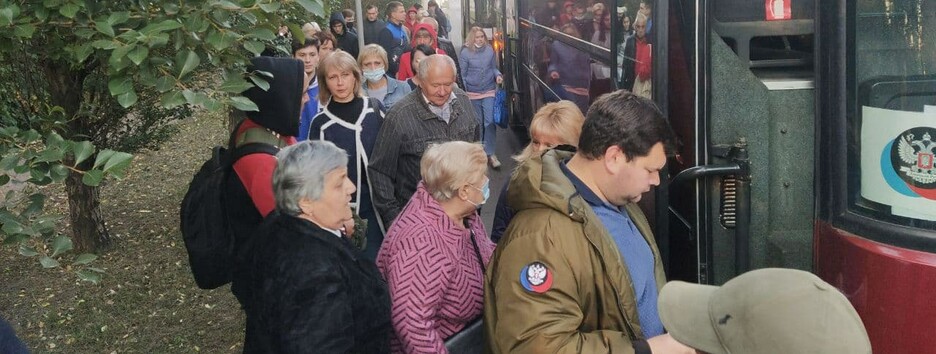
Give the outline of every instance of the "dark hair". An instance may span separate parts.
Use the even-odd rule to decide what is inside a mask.
[[[399,7],[403,7],[404,6],[401,2],[397,1],[392,1],[387,4],[386,9],[386,15],[389,16],[393,11]]]
[[[353,17],[355,16],[355,12],[353,10],[349,9],[345,9],[341,11],[343,12],[342,13],[346,20],[347,20],[348,17]]]
[[[416,52],[422,52],[424,55],[429,56],[437,53],[436,52],[435,49],[428,45],[424,44],[421,44],[414,47],[410,50],[410,63],[411,69],[415,74],[418,68],[414,67],[415,63],[414,57]]]
[[[647,156],[652,148],[658,143],[662,143],[666,154],[670,155],[674,152],[675,136],[668,122],[654,102],[649,99],[641,97],[626,90],[620,90],[600,96],[588,110],[579,140],[578,151],[582,156],[593,160],[602,157],[610,146],[619,146],[629,161],[637,157]]]
[[[370,4],[365,7],[365,11],[367,11],[371,9],[376,9],[377,7],[377,6],[373,4]]]
[[[434,7],[438,8],[439,7],[438,3],[434,0],[429,0],[427,4],[428,7]]]
[[[315,37],[318,41],[319,42],[319,46],[323,45],[326,41],[330,41],[335,49],[338,49],[337,45],[337,41],[335,37],[328,31],[320,31],[316,33],[315,32]]]
[[[413,8],[417,10],[420,10],[424,7],[419,3],[415,3],[413,6]]]
[[[314,37],[304,38],[304,41],[301,42],[294,38],[291,44],[292,50],[292,54],[295,55],[297,51],[309,47],[315,47],[317,51],[320,47],[320,43],[318,39]]]
[[[641,0],[640,3],[647,5],[645,6],[651,9],[653,8],[653,1],[651,0]]]

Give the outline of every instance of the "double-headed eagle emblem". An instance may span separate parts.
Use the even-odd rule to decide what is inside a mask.
[[[898,138],[897,150],[899,158],[903,162],[900,166],[900,171],[912,180],[921,184],[930,184],[936,182],[936,169],[934,169],[934,156],[936,156],[936,142],[932,141],[929,132],[926,132],[921,139],[915,140],[914,134],[908,133]]]

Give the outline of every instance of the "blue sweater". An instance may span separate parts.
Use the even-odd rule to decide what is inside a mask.
[[[301,112],[300,121],[299,133],[297,137],[297,141],[303,141],[308,139],[309,130],[312,119],[319,113],[318,95],[319,89],[317,81],[312,81],[307,91],[309,97],[309,101],[305,103]]]
[[[496,89],[496,77],[503,75],[498,69],[494,51],[490,45],[486,45],[480,49],[472,50],[467,47],[463,47],[459,56],[459,64],[464,82],[465,91],[475,93],[482,93]]]
[[[589,55],[559,41],[554,41],[551,46],[550,59],[550,63],[548,67],[548,73],[555,72],[560,74],[559,84],[577,88],[588,88],[590,85],[591,74],[590,59]]]

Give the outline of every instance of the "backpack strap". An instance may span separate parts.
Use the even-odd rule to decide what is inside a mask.
[[[252,143],[248,143],[237,147],[232,151],[231,158],[231,164],[239,160],[241,157],[257,153],[262,153],[271,155],[275,155],[279,152],[280,148],[276,146],[270,144],[258,142],[254,142]]]
[[[277,135],[265,128],[259,127],[254,127],[245,130],[236,140],[235,147],[236,148],[252,143],[262,143],[274,146],[278,148],[284,147],[287,144]]]

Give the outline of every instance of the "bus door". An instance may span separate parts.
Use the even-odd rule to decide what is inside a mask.
[[[668,185],[658,189],[655,211],[658,232],[670,278],[709,284],[720,284],[748,269],[767,267],[810,269],[814,207],[813,202],[815,119],[813,56],[815,0],[797,0],[751,1],[747,0],[671,0],[656,3],[654,22],[653,37],[656,57],[665,59],[654,63],[654,99],[664,108],[679,139],[678,155],[670,161]]]

